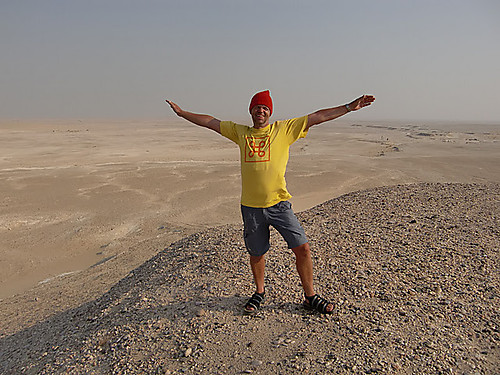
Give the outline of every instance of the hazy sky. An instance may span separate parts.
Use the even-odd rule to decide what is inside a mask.
[[[221,119],[246,118],[250,97],[257,91],[270,88],[275,108],[274,118],[300,116],[321,108],[342,104],[364,93],[374,94],[378,101],[369,109],[348,115],[356,120],[433,120],[500,121],[500,0],[411,0],[306,1],[172,0],[0,0],[0,118],[159,118],[173,115],[164,98],[173,99],[184,109],[211,114]]]

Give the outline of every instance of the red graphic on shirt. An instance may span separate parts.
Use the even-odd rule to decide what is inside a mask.
[[[245,162],[265,162],[270,161],[270,139],[269,135],[264,137],[246,137],[245,152]]]

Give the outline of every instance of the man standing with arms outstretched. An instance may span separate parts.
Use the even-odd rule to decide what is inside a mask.
[[[310,127],[334,119],[372,104],[375,99],[372,95],[364,95],[345,105],[323,109],[302,117],[269,123],[273,110],[273,104],[269,91],[262,91],[252,97],[249,107],[253,128],[228,121],[220,121],[212,116],[185,111],[172,101],[167,100],[173,111],[179,116],[197,125],[211,129],[238,144],[240,149],[242,188],[241,209],[244,225],[244,237],[246,248],[250,255],[250,264],[256,288],[255,292],[246,304],[243,311],[247,314],[257,313],[265,294],[264,280],[265,254],[269,249],[270,226],[274,227],[281,234],[296,257],[296,267],[300,277],[305,294],[304,307],[328,314],[333,312],[334,305],[315,293],[313,285],[313,267],[310,247],[306,236],[288,201],[291,197],[286,188],[285,174],[289,155],[289,147],[297,140],[306,136]]]

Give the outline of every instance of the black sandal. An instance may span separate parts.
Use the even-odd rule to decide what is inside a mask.
[[[305,300],[303,304],[304,308],[308,310],[315,310],[323,314],[332,314],[333,312],[333,308],[331,312],[327,310],[328,305],[333,305],[332,303],[321,297],[317,294],[311,297],[305,296]]]
[[[244,308],[244,314],[248,315],[252,315],[256,313],[259,309],[261,304],[264,299],[265,293],[259,293],[255,292],[245,305]],[[252,310],[248,309],[252,307]]]

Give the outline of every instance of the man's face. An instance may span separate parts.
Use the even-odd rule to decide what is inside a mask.
[[[251,115],[254,126],[254,127],[259,128],[266,127],[269,123],[270,114],[270,110],[267,106],[261,105],[255,105],[251,110]]]

